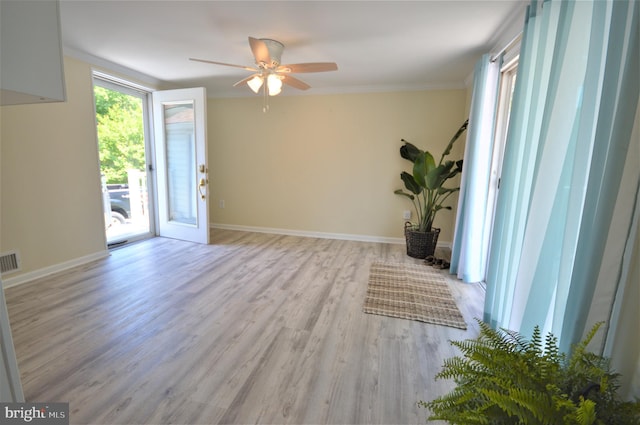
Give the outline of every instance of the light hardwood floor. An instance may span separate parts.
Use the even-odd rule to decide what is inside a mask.
[[[218,423],[355,424],[395,424],[424,423],[428,411],[417,407],[417,400],[428,400],[451,389],[451,382],[433,380],[444,359],[456,354],[447,341],[476,337],[478,330],[473,318],[482,316],[483,288],[447,279],[468,326],[468,331],[362,313],[370,263],[376,260],[422,263],[405,255],[404,246],[218,230],[213,231],[213,244],[206,246],[158,237],[113,251],[109,258],[5,290],[18,361],[27,401],[70,402],[70,422],[76,424],[214,424]]]

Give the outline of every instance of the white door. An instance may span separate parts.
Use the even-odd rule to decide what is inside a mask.
[[[157,163],[158,221],[160,236],[173,238],[208,244],[209,240],[208,193],[208,176],[206,132],[206,88],[183,89],[153,92],[154,131]]]

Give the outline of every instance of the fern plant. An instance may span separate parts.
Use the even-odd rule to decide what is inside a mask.
[[[444,420],[452,424],[516,424],[547,425],[636,424],[640,424],[640,402],[623,402],[617,396],[619,375],[610,371],[607,359],[587,351],[587,347],[602,323],[596,324],[581,343],[576,346],[569,357],[559,351],[557,338],[550,333],[543,339],[540,329],[536,327],[530,340],[515,332],[507,330],[495,330],[479,319],[480,335],[475,339],[450,342],[461,351],[462,355],[445,360],[442,371],[436,375],[436,379],[453,379],[457,386],[453,391],[430,402],[420,401],[418,405],[430,409],[432,413],[428,420]]]

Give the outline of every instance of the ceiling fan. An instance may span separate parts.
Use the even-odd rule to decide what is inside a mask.
[[[256,95],[262,87],[265,95],[275,96],[281,92],[283,83],[301,90],[306,90],[310,88],[308,84],[290,75],[294,73],[307,73],[333,71],[337,70],[337,64],[332,62],[320,62],[291,64],[281,65],[281,54],[284,49],[284,45],[278,41],[266,38],[257,39],[249,36],[249,44],[255,59],[255,67],[231,64],[203,59],[189,58],[189,60],[219,65],[235,67],[254,72],[253,74],[235,83],[234,87],[246,83]]]

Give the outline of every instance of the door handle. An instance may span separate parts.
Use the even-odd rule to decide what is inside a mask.
[[[203,178],[202,177],[199,181],[198,190],[202,200],[203,200],[207,197],[205,196],[206,190],[206,180]],[[203,189],[204,187],[205,191],[203,193]]]

